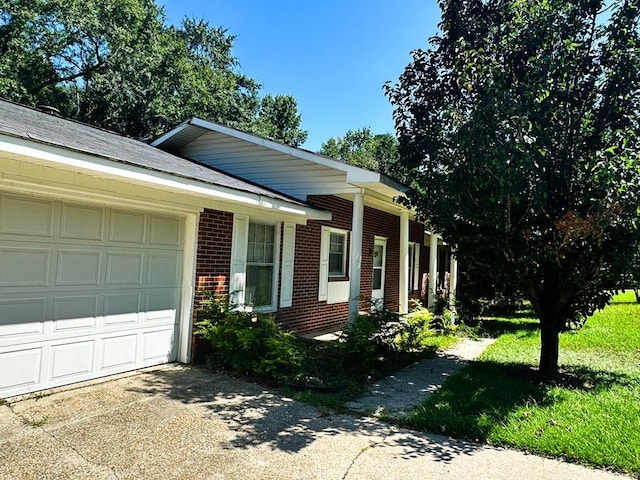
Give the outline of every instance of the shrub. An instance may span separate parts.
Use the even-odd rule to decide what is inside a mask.
[[[374,310],[367,314],[359,315],[343,329],[339,339],[339,349],[343,366],[345,373],[355,375],[370,375],[385,356],[397,349],[394,342],[399,326],[399,315],[386,309],[383,305],[376,304]]]
[[[433,319],[433,314],[427,309],[418,303],[405,317],[405,321],[401,329],[396,338],[397,347],[404,351],[419,351],[424,348],[426,338],[433,336],[433,331],[429,328]]]
[[[292,334],[284,331],[271,316],[257,312],[250,312],[235,310],[224,300],[216,299],[208,294],[198,314],[197,333],[207,339],[213,348],[209,356],[209,362],[212,367],[250,376],[258,376],[271,379],[282,380],[293,378],[299,373],[302,356]]]

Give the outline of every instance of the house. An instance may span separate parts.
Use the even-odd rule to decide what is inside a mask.
[[[406,312],[411,298],[426,298],[432,307],[440,289],[455,293],[456,263],[450,249],[435,235],[429,235],[411,210],[396,201],[406,192],[406,187],[381,174],[353,166],[307,151],[285,145],[198,118],[191,118],[153,142],[154,146],[272,189],[318,209],[330,212],[331,218],[311,218],[305,223],[287,224],[257,212],[231,213],[209,208],[200,214],[200,235],[196,265],[196,287],[230,295],[235,305],[276,313],[276,318],[287,328],[302,334],[339,330],[354,314],[371,309],[371,302],[383,302],[390,310]]]
[[[199,351],[193,332],[194,313],[204,290],[228,296],[237,307],[273,312],[284,326],[301,334],[335,331],[360,311],[369,311],[374,303],[383,302],[389,309],[406,312],[411,298],[425,298],[432,307],[440,289],[455,292],[455,258],[437,236],[429,234],[411,211],[396,201],[407,189],[386,176],[194,117],[149,144],[0,99],[0,397],[12,396],[172,361],[190,362]]]
[[[225,265],[233,258],[234,271],[238,271],[239,249],[231,250],[231,237],[218,236],[229,220],[229,236],[232,224],[243,225],[242,219],[254,218],[284,226],[282,274],[275,276],[272,293],[285,305],[291,293],[292,258],[287,249],[291,247],[291,231],[311,221],[328,221],[332,216],[325,210],[277,191],[177,156],[140,142],[0,99],[0,397],[6,397],[172,361],[190,362],[195,277],[202,277],[202,262],[215,266],[218,256]],[[249,281],[268,275],[267,257],[261,257],[260,267],[250,272]],[[215,242],[224,246],[216,251]]]

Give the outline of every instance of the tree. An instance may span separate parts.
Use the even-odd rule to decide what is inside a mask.
[[[624,269],[638,247],[640,190],[638,122],[640,117],[640,42],[638,26],[638,0],[616,0],[607,8],[602,0],[441,0],[442,18],[440,33],[431,40],[429,48],[412,52],[413,59],[395,85],[387,84],[387,94],[392,102],[402,161],[412,169],[413,182],[410,202],[456,250],[461,261],[475,264],[506,278],[519,287],[539,317],[541,332],[540,372],[551,376],[558,371],[559,332],[584,322],[585,318],[608,303]]]
[[[300,129],[301,117],[297,110],[297,103],[294,97],[287,95],[266,95],[261,102],[259,113],[254,125],[253,131],[269,138],[277,139],[294,147],[298,147],[306,141],[308,132]]]
[[[237,71],[238,62],[231,52],[235,37],[222,28],[214,28],[204,21],[185,18],[180,27],[167,26],[164,11],[151,0],[116,0],[105,2],[98,0],[0,0],[0,95],[25,104],[46,104],[58,107],[63,115],[142,139],[154,137],[193,115],[252,131],[258,126],[275,140],[286,141],[283,135],[296,141],[305,133],[299,130],[300,117],[295,110],[284,119],[260,114],[261,104],[259,83]]]
[[[388,133],[382,134],[372,134],[369,128],[365,127],[354,131],[349,130],[343,137],[330,138],[322,144],[319,153],[352,165],[390,175],[402,182],[401,171],[398,167],[398,141],[394,136]]]

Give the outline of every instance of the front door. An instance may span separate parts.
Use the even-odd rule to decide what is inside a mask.
[[[373,258],[372,287],[372,308],[375,309],[383,307],[384,296],[385,278],[386,256],[386,238],[376,237],[374,241]]]

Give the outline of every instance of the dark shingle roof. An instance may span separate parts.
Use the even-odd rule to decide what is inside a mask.
[[[202,182],[210,185],[227,187],[236,190],[280,200],[299,205],[307,204],[283,194],[225,173],[216,169],[166,152],[140,141],[111,132],[0,99],[0,133],[95,156],[105,158],[116,162],[140,167]]]

